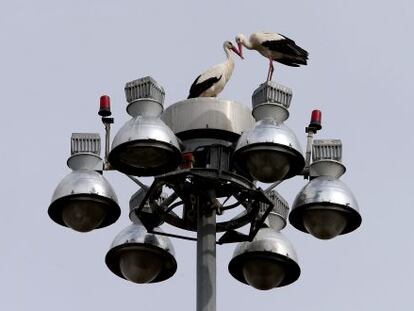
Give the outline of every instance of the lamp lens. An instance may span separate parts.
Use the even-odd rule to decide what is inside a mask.
[[[303,222],[304,226],[309,233],[317,238],[322,239],[331,239],[341,234],[344,230],[347,224],[347,218],[345,214],[339,210],[331,209],[325,206],[311,208],[303,210]]]
[[[261,182],[268,183],[274,182],[282,179],[288,174],[290,167],[290,159],[289,155],[276,151],[256,150],[249,153],[246,157],[246,166],[251,176]]]
[[[285,277],[285,270],[283,265],[278,262],[274,260],[268,259],[258,258],[256,259],[252,259],[248,261],[244,264],[243,271],[244,277],[249,285],[257,289],[262,290],[269,290],[280,285]]]
[[[105,207],[102,203],[91,200],[72,200],[66,203],[62,211],[62,219],[64,223],[67,227],[71,228],[76,231],[83,232],[87,232],[97,228],[101,225],[106,215],[105,211]]]
[[[149,146],[128,146],[119,154],[119,160],[127,165],[137,168],[143,168],[147,169],[154,168],[165,165],[169,162],[171,158],[171,154],[168,150]]]
[[[135,249],[125,251],[120,258],[120,269],[123,276],[128,280],[135,283],[148,283],[154,280],[158,276],[162,269],[163,263],[162,259],[159,255],[149,251],[143,250],[139,250]]]

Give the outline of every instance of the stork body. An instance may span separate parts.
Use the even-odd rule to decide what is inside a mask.
[[[260,54],[269,59],[269,69],[267,79],[271,81],[274,69],[273,61],[276,61],[285,65],[293,67],[298,67],[301,65],[307,65],[308,56],[308,52],[300,47],[291,39],[278,33],[256,32],[257,33],[252,33],[248,40],[244,35],[240,34],[236,36],[236,41],[239,47],[239,50],[242,55],[242,45],[248,49],[258,51]]]
[[[227,41],[222,44],[226,55],[226,60],[222,63],[216,65],[212,67],[197,77],[191,86],[189,93],[188,98],[203,97],[216,97],[224,88],[227,83],[231,77],[234,69],[234,61],[231,55],[231,50],[237,54],[241,57],[239,51],[235,48],[231,42]]]

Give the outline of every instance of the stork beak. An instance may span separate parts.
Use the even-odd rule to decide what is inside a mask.
[[[242,46],[243,48],[242,43],[238,43],[238,48],[239,54],[238,54],[243,60],[244,58],[242,52]]]
[[[238,50],[234,45],[232,48],[231,48],[233,52],[235,52],[241,59],[245,59],[244,58],[242,54],[242,52],[240,48]],[[238,46],[240,47],[240,45]]]

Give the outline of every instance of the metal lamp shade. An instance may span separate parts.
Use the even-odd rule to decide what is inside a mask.
[[[177,168],[181,161],[181,156],[179,143],[173,132],[157,117],[149,117],[137,116],[129,121],[119,130],[112,143],[112,149],[109,155],[109,161],[114,168],[126,174],[140,176],[153,176],[168,172]]]
[[[149,233],[146,230],[141,224],[135,223],[127,227],[116,236],[106,256],[105,260],[106,264],[111,271],[118,276],[135,283],[154,283],[163,281],[169,278],[175,274],[177,267],[177,263],[174,256],[174,250],[170,240],[166,237]],[[158,232],[161,229],[157,228]]]
[[[292,225],[299,230],[311,234],[320,239],[329,239],[339,235],[348,233],[357,229],[360,225],[362,220],[359,211],[358,205],[352,193],[344,183],[338,179],[330,176],[321,176],[311,180],[299,193],[295,199],[289,216],[289,220]]]
[[[296,281],[300,275],[300,268],[298,264],[296,252],[291,244],[281,233],[269,228],[261,228],[252,242],[245,242],[238,244],[234,252],[233,257],[229,264],[228,268],[231,275],[239,281],[252,286],[258,289],[266,290],[277,287],[288,285]]]
[[[120,217],[120,208],[118,204],[116,194],[106,179],[99,173],[94,170],[75,170],[68,175],[59,183],[52,197],[52,201],[49,207],[48,212],[52,220],[61,225],[69,227],[80,232],[86,232],[95,229],[107,226],[115,222]]]
[[[253,178],[261,182],[270,183],[280,180],[291,178],[301,172],[305,164],[300,145],[295,135],[285,124],[277,122],[271,119],[265,119],[256,123],[256,126],[251,130],[244,132],[237,143],[233,157],[236,167],[247,173]]]

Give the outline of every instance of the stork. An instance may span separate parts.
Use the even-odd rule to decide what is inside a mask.
[[[285,65],[293,67],[298,67],[301,65],[307,65],[308,52],[297,45],[295,43],[292,39],[277,33],[258,32],[251,34],[248,40],[243,34],[238,34],[235,39],[238,45],[238,49],[242,58],[242,46],[243,46],[250,50],[256,50],[265,57],[269,59],[269,69],[267,77],[267,81],[271,80],[274,70],[273,61],[276,61]]]
[[[226,55],[226,60],[222,63],[216,65],[212,67],[197,77],[191,86],[189,92],[188,98],[203,97],[216,97],[224,88],[226,84],[231,77],[234,69],[234,63],[233,59],[231,55],[231,50],[242,58],[243,58],[240,53],[238,49],[229,41],[224,41],[223,48]]]

